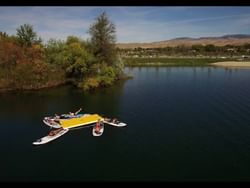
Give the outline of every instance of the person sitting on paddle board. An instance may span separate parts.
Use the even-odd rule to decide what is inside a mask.
[[[64,128],[58,128],[60,129],[50,131],[49,134],[49,136],[54,136],[55,135],[63,129]]]
[[[118,121],[115,117],[112,121],[112,123],[113,123],[117,124],[118,122]]]
[[[98,135],[100,132],[101,127],[100,122],[100,118],[96,124],[95,129],[95,131]]]

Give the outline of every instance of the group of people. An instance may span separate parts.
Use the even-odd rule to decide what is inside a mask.
[[[64,114],[60,115],[55,114],[55,119],[66,119],[76,117],[76,116],[82,109],[81,107],[78,111],[74,112],[69,112],[68,114]],[[95,131],[98,135],[99,134],[101,129],[103,126],[103,122],[99,119],[95,126]],[[105,121],[113,123],[119,123],[119,122],[116,118],[110,119],[112,118],[104,118]],[[51,131],[52,132],[48,134],[51,136],[53,136],[54,132]]]

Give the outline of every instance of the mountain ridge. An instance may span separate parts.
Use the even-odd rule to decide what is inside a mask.
[[[250,35],[246,34],[232,34],[230,35],[225,35],[217,37],[201,37],[197,38],[185,37],[181,37],[168,40],[158,41],[154,42],[136,43],[117,43],[116,46],[123,49],[136,48],[140,47],[143,48],[154,48],[173,47],[180,46],[205,45],[212,44],[216,46],[235,45],[243,45],[247,43],[250,43]]]

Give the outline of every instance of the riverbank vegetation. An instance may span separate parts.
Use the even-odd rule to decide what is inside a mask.
[[[119,54],[120,52],[121,57],[126,58],[147,58],[145,57],[152,58],[162,58],[166,57],[183,58],[189,57],[190,58],[223,58],[221,59],[230,58],[241,58],[245,59],[250,57],[250,44],[248,43],[239,46],[235,45],[216,46],[212,44],[204,45],[199,44],[201,45],[184,46],[186,45],[172,47],[154,48],[142,48],[140,47],[132,49],[122,49],[118,48]]]
[[[159,48],[142,48],[126,49],[122,49],[118,48],[118,52],[123,59],[126,66],[204,66],[208,65],[212,63],[224,61],[249,61],[250,57],[250,44],[245,44],[241,46],[225,45],[227,46],[215,46],[211,44],[207,45],[202,45],[182,46]]]
[[[117,50],[115,47],[116,38],[115,31],[115,26],[108,18],[105,12],[96,18],[95,22],[89,27],[90,40],[84,40],[74,36],[68,36],[66,40],[67,41],[51,39],[45,44],[43,44],[42,40],[34,30],[32,25],[26,24],[22,25],[18,28],[16,35],[11,36],[4,32],[0,32],[0,90],[27,89],[38,89],[46,87],[50,87],[66,83],[70,83],[85,90],[90,90],[99,87],[104,87],[112,85],[116,81],[124,77],[122,60],[118,57]]]

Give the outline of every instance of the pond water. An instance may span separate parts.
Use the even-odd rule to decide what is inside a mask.
[[[87,93],[75,88],[68,86],[37,91],[11,92],[0,94],[0,136],[1,160],[0,181],[250,181],[250,69],[229,69],[214,67],[135,67],[126,69],[127,74],[132,75],[133,79],[121,82],[109,88],[101,89],[95,92]],[[32,145],[33,141],[48,134],[51,129],[42,122],[43,116],[65,113],[78,110],[81,106],[83,109],[82,113],[96,113],[109,117],[115,117],[129,125],[121,128],[106,125],[102,137],[92,137],[92,127],[87,127],[70,131],[58,139],[48,144],[37,146]]]

